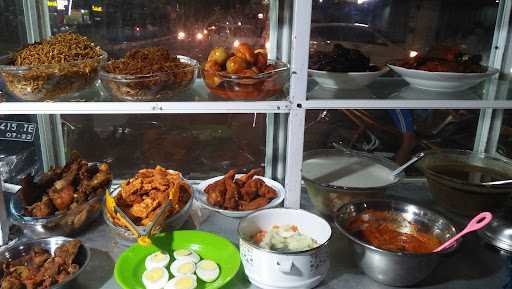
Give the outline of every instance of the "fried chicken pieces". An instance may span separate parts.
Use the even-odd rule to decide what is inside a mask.
[[[75,239],[67,242],[56,248],[54,256],[51,255],[49,251],[41,247],[35,247],[31,249],[29,253],[17,259],[6,262],[2,265],[3,273],[0,289],[43,289],[50,288],[53,284],[58,284],[63,282],[74,273],[79,270],[79,265],[73,262],[76,256],[81,243],[80,241]]]
[[[62,168],[56,167],[42,175],[38,181],[34,182],[33,176],[26,176],[22,181],[22,187],[19,193],[25,209],[25,215],[33,217],[48,217],[60,212],[71,210],[104,193],[106,189],[111,183],[112,177],[108,164],[91,164],[81,159],[78,153],[73,152],[68,163]]]
[[[227,210],[245,211],[258,209],[268,204],[273,199],[277,197],[277,192],[269,186],[260,178],[255,178],[255,176],[260,176],[264,173],[262,169],[253,169],[247,174],[235,179],[236,171],[232,170],[227,173],[223,178],[209,185],[205,189],[205,193],[208,195],[207,200],[210,205]]]
[[[154,169],[143,169],[138,172],[134,178],[130,179],[121,185],[121,191],[114,197],[117,206],[121,208],[135,224],[145,226],[151,222],[164,204],[168,198],[171,204],[165,214],[169,217],[179,212],[187,203],[192,195],[192,190],[189,184],[184,180],[179,172],[171,172],[162,167],[158,166]],[[111,211],[109,214],[115,224],[119,226],[126,227],[125,221],[116,213],[113,217]]]

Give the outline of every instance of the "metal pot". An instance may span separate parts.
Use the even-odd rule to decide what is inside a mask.
[[[373,246],[359,239],[347,230],[347,221],[367,210],[372,210],[397,213],[401,215],[408,223],[416,225],[419,231],[432,234],[443,243],[457,234],[455,227],[446,219],[439,215],[429,210],[410,204],[398,201],[384,200],[369,200],[349,203],[340,208],[335,220],[336,227],[351,241],[356,261],[361,269],[371,278],[380,283],[390,286],[409,286],[417,283],[425,278],[432,272],[439,262],[442,256],[455,249],[458,244],[451,248],[440,252],[417,254],[401,252],[392,252],[383,250]]]
[[[52,254],[54,254],[55,249],[61,245],[73,239],[62,237],[51,237],[51,238],[32,240],[15,243],[11,245],[0,248],[0,262],[4,262],[22,257],[28,254],[33,247],[41,247],[47,250]],[[79,270],[71,275],[69,278],[62,283],[53,285],[48,289],[55,289],[68,288],[72,280],[79,276],[88,264],[91,256],[89,249],[85,246],[81,244],[75,257],[74,262],[79,266]],[[0,276],[3,276],[3,269],[0,267]]]
[[[404,177],[404,172],[393,177],[392,172],[399,166],[388,159],[372,154],[348,150],[332,149],[322,149],[305,152],[303,160],[302,177],[306,186],[309,197],[316,208],[322,215],[331,216],[335,215],[338,209],[343,205],[354,200],[368,199],[373,198],[382,198],[386,190],[397,183]]]
[[[451,173],[464,173],[464,169],[469,167],[478,168],[483,172],[487,170],[492,171],[496,171],[503,175],[504,179],[512,179],[512,162],[508,160],[498,158],[487,154],[461,150],[434,150],[425,152],[425,157],[416,164],[419,169],[425,174],[434,200],[440,205],[445,208],[460,214],[471,216],[483,211],[494,211],[504,207],[512,192],[512,185],[501,185],[487,186],[480,183],[480,179],[473,181],[466,179],[456,178],[450,175],[434,170],[437,167],[442,166],[450,168]]]
[[[320,217],[306,211],[297,209],[276,208],[258,211],[242,219],[238,228],[240,239],[240,253],[245,272],[251,283],[261,288],[267,289],[286,288],[299,288],[304,289],[316,287],[325,277],[329,269],[329,252],[328,245],[331,235],[331,229],[328,223]],[[297,225],[300,231],[316,240],[319,245],[313,249],[296,252],[278,252],[261,248],[252,242],[252,237],[261,230],[268,230],[274,225],[288,225]]]

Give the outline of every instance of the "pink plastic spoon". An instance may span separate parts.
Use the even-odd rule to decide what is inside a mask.
[[[434,252],[438,252],[450,247],[455,244],[456,241],[466,234],[480,229],[487,225],[492,219],[493,217],[491,213],[487,212],[483,212],[474,217],[469,223],[464,230],[459,233],[455,236],[443,244],[433,251]]]

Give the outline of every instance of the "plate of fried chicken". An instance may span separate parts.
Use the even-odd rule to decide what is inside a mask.
[[[244,217],[257,210],[270,208],[278,206],[284,200],[285,190],[281,184],[268,178],[262,177],[263,169],[254,169],[246,174],[237,174],[236,170],[231,170],[223,176],[215,177],[202,182],[196,187],[200,190],[195,196],[198,202],[203,206],[229,217],[238,218]]]

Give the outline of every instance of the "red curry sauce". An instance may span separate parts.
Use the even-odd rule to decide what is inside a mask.
[[[397,222],[397,215],[390,212],[367,210],[349,220],[346,229],[358,238],[380,249],[395,252],[420,253],[427,253],[432,252],[442,244],[436,237],[430,234],[419,232],[415,224],[408,224],[410,233],[406,233],[399,229],[400,221]]]

